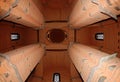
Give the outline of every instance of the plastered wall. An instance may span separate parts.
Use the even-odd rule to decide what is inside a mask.
[[[0,22],[0,52],[2,53],[3,52],[7,52],[7,51],[15,49],[21,46],[24,46],[28,44],[36,43],[37,41],[37,31],[33,30],[34,29],[23,27],[25,26],[18,25],[8,22]],[[20,34],[20,39],[15,41],[11,41],[11,33],[16,33]]]

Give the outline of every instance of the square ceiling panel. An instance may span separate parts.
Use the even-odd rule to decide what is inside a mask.
[[[69,43],[74,41],[74,30],[73,30],[69,28],[68,29],[67,23],[46,23],[45,28],[40,30],[39,35],[40,40],[39,41],[45,44],[46,44],[46,49],[51,49],[49,50],[54,49],[52,50],[59,49],[67,49],[69,44]]]

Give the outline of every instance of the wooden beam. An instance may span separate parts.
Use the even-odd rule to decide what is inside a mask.
[[[30,27],[34,27],[32,28],[38,29],[44,26],[43,23],[44,25],[44,19],[42,14],[33,1],[34,0],[8,0],[10,1],[6,0],[0,0],[0,19],[2,19],[10,21],[24,25]]]
[[[70,16],[69,21],[69,26],[73,28],[77,28],[75,29],[79,28],[95,23],[100,21],[103,20],[107,19],[111,17],[115,19],[116,21],[117,19],[117,15],[120,15],[120,0],[78,0]]]
[[[41,59],[43,55],[45,50],[44,49],[42,45],[38,44],[31,44],[33,45],[29,45],[15,50],[2,54],[0,54],[0,82],[25,82],[25,81],[34,68],[39,62]]]
[[[110,54],[105,53],[93,48],[80,44],[76,43],[72,43],[70,46],[68,52],[69,50],[69,55],[73,62],[75,66],[81,75],[84,81],[85,82],[120,82],[120,59],[116,57],[116,54],[108,55]]]

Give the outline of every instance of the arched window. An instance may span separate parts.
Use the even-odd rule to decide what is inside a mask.
[[[104,33],[96,33],[95,35],[95,39],[98,40],[104,40]]]
[[[13,41],[21,39],[20,38],[20,34],[16,33],[11,33],[11,40]]]
[[[53,82],[60,82],[60,74],[58,73],[54,73],[53,76]]]

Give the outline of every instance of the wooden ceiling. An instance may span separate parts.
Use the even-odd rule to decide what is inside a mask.
[[[41,0],[42,5],[45,7],[55,8],[59,8],[68,7],[72,5],[70,4],[74,3],[72,2],[76,0]]]
[[[71,60],[70,59],[68,55],[67,56],[68,52],[66,51],[60,51],[56,52],[52,51],[47,51],[45,57],[44,55],[43,60],[44,64],[43,62],[44,66],[44,69],[48,70],[49,67],[49,69],[54,68],[62,68],[69,69],[70,67]]]

